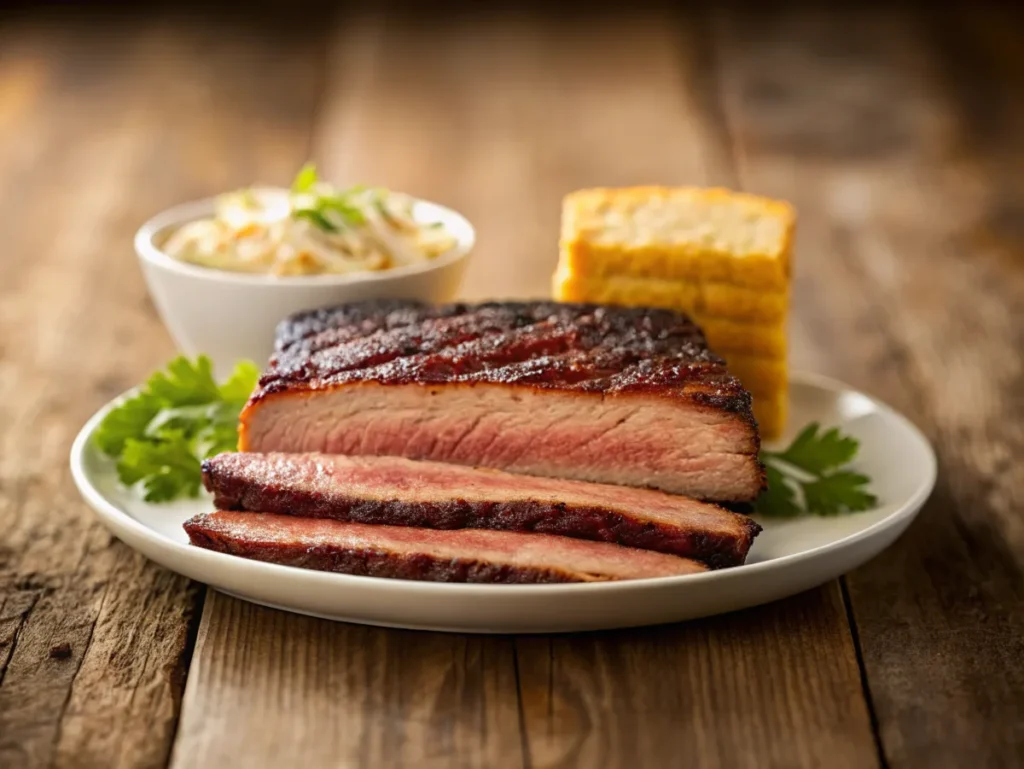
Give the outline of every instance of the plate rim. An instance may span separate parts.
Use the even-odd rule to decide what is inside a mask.
[[[113,407],[136,392],[138,388],[131,388],[105,404],[83,425],[72,444],[69,458],[71,475],[79,492],[107,529],[133,549],[139,549],[124,537],[137,538],[198,564],[236,566],[240,560],[256,574],[306,580],[308,584],[329,587],[398,587],[410,593],[436,594],[440,590],[454,596],[512,595],[519,596],[543,593],[547,596],[562,594],[569,596],[587,592],[615,593],[632,591],[640,587],[652,589],[728,581],[740,578],[755,578],[759,574],[796,566],[854,546],[894,527],[901,534],[931,495],[937,479],[938,463],[934,448],[922,431],[909,419],[881,400],[831,377],[811,372],[796,371],[790,373],[789,382],[815,386],[833,393],[851,393],[867,399],[875,407],[900,423],[922,447],[926,466],[916,490],[893,512],[863,529],[809,549],[759,562],[694,574],[605,582],[511,585],[426,582],[324,572],[239,558],[226,554],[206,550],[172,540],[141,522],[106,497],[91,480],[86,467],[86,452],[90,450],[90,440],[99,423]],[[165,566],[172,571],[181,572],[173,567]]]

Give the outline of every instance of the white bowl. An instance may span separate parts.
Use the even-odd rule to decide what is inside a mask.
[[[275,326],[291,313],[360,300],[392,298],[415,299],[433,303],[452,301],[456,297],[475,237],[473,226],[460,214],[436,203],[415,200],[412,214],[417,221],[443,223],[456,239],[455,248],[425,263],[383,271],[352,274],[281,277],[230,272],[191,264],[174,259],[162,251],[159,244],[170,230],[195,220],[214,215],[214,198],[174,206],[149,220],[136,232],[135,247],[149,291],[162,319],[179,348],[188,355],[207,354],[221,377],[230,371],[236,361],[247,358],[262,366],[272,354]]]

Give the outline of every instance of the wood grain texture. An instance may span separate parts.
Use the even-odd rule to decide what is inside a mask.
[[[774,605],[687,624],[607,633],[517,639],[516,644],[525,738],[532,767],[662,766],[667,767],[871,767],[877,759],[860,686],[857,661],[850,641],[838,582],[828,588],[808,592]]]
[[[232,765],[244,758],[245,766],[360,767],[380,766],[439,767],[522,766],[512,643],[509,639],[385,630],[294,616],[211,593],[207,605],[172,763],[175,769]]]
[[[0,767],[165,767],[182,694],[190,630],[202,588],[162,570],[113,540],[79,498],[65,469],[72,438],[93,411],[167,359],[173,348],[147,299],[131,248],[131,236],[144,219],[171,203],[248,180],[255,170],[283,180],[305,156],[310,112],[278,111],[268,105],[301,105],[303,57],[284,68],[254,40],[222,45],[200,62],[194,48],[210,49],[211,34],[178,25],[113,23],[81,29],[22,21],[0,27],[0,224],[4,233],[0,295],[0,619]],[[260,79],[262,92],[240,89],[241,61]],[[230,103],[228,112],[203,107]]]
[[[243,752],[254,766],[276,766],[286,757],[301,766],[469,766],[507,767],[758,766],[872,766],[876,755],[853,645],[838,587],[835,583],[776,607],[682,627],[557,639],[477,639],[354,628],[295,618],[215,596],[207,604],[174,754],[174,767],[214,767]],[[556,257],[560,196],[583,185],[641,183],[730,183],[736,174],[718,122],[702,117],[712,83],[703,82],[703,52],[681,45],[681,30],[653,16],[573,22],[519,15],[498,21],[473,17],[427,35],[417,26],[367,16],[341,26],[332,47],[312,153],[330,178],[380,183],[452,204],[478,225],[480,240],[465,290],[469,297],[547,295]]]
[[[937,446],[941,467],[938,488],[918,521],[891,550],[846,579],[883,752],[890,767],[1020,766],[1024,759],[1024,670],[1024,527],[1021,516],[1022,471],[1024,371],[1018,351],[1024,346],[1024,208],[1024,158],[1021,59],[1006,42],[1014,20],[971,13],[940,15],[927,25],[905,14],[842,18],[798,14],[755,26],[738,17],[721,19],[718,28],[728,116],[735,129],[744,186],[792,199],[800,210],[795,326],[805,342],[798,353],[813,368],[835,374],[892,403],[922,427]]]

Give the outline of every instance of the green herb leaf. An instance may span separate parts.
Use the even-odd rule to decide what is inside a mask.
[[[837,428],[833,428],[819,435],[820,425],[816,422],[812,422],[798,435],[786,450],[773,456],[808,472],[818,474],[834,469],[852,461],[858,451],[858,442],[850,436],[842,436]]]
[[[152,502],[168,501],[182,495],[193,497],[197,495],[202,482],[200,461],[194,454],[190,443],[183,434],[169,430],[158,440],[146,440],[128,439],[121,457],[117,464],[119,478],[123,484],[130,486],[141,483],[144,500]]]
[[[803,491],[806,505],[808,509],[820,515],[833,515],[849,511],[860,511],[872,508],[877,502],[877,498],[864,489],[870,481],[865,475],[849,471],[838,471],[812,482],[803,485]]]
[[[211,404],[201,404],[193,406],[186,406],[162,409],[158,414],[148,425],[142,438],[158,439],[167,434],[179,433],[190,439],[194,437],[200,428],[208,419],[211,408]]]
[[[196,454],[202,458],[208,458],[224,452],[231,452],[237,450],[238,438],[237,419],[230,422],[214,422],[204,427],[198,434],[196,438]]]
[[[313,163],[306,163],[297,174],[293,181],[291,188],[293,193],[302,193],[310,191],[318,182],[318,176],[316,168]]]
[[[162,401],[151,393],[143,391],[121,403],[118,407],[110,411],[101,422],[93,436],[98,447],[107,455],[116,458],[124,451],[125,443],[130,437],[145,434],[146,428],[162,409]]]
[[[212,366],[207,358],[201,356],[194,362],[180,356],[169,363],[166,370],[153,374],[138,393],[111,410],[96,430],[94,440],[99,448],[117,461],[118,478],[127,486],[139,484],[145,500],[155,502],[165,501],[181,496],[196,496],[201,485],[201,459],[236,448],[238,416],[258,378],[258,369],[250,362],[239,363],[230,377],[219,387],[212,376]]]
[[[796,503],[795,492],[791,485],[785,480],[785,476],[773,466],[767,465],[766,470],[768,488],[757,501],[757,511],[767,515],[779,517],[793,517],[799,515],[802,511]]]
[[[762,451],[760,458],[765,465],[768,488],[756,502],[757,511],[767,516],[788,517],[804,513],[827,516],[870,509],[878,500],[866,489],[871,480],[863,475],[844,468],[856,455],[859,444],[853,437],[844,435],[836,427],[823,432],[816,421],[804,428],[787,449],[780,452]]]
[[[220,399],[220,391],[213,377],[211,361],[205,356],[199,356],[194,363],[180,355],[169,363],[165,372],[156,372],[149,379],[146,386],[147,391],[162,401],[165,406],[182,406],[195,405],[213,402]]]
[[[348,200],[344,196],[338,195],[336,196],[322,196],[318,201],[318,205],[322,211],[333,211],[340,215],[347,223],[354,225],[360,225],[366,223],[366,217],[362,210]]]
[[[357,184],[345,190],[338,190],[326,184],[320,184],[313,166],[308,164],[300,171],[292,185],[292,216],[299,219],[307,219],[326,232],[337,232],[347,226],[360,226],[368,221],[363,207],[381,198],[382,191],[376,188],[370,188]]]
[[[322,229],[329,232],[335,232],[339,231],[339,227],[326,218],[322,211],[314,209],[295,209],[292,214],[296,218],[307,219]]]
[[[256,386],[260,376],[260,369],[252,361],[243,361],[236,364],[235,368],[230,376],[219,388],[221,397],[224,401],[232,402],[245,403]]]

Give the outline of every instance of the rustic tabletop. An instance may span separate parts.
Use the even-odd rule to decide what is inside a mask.
[[[669,767],[1018,767],[1024,764],[1024,467],[1024,73],[1019,20],[996,11],[814,13],[806,8],[768,15],[645,11],[556,18],[527,11],[405,17],[280,11],[260,25],[232,16],[158,13],[127,19],[92,13],[7,16],[0,28],[0,767]],[[791,344],[794,367],[832,374],[889,402],[924,429],[941,457],[938,487],[917,522],[888,552],[840,580],[779,603],[709,620],[649,629],[550,637],[475,637],[367,628],[294,616],[231,599],[155,566],[113,539],[80,500],[65,468],[71,438],[95,409],[163,363],[174,352],[135,266],[130,237],[144,218],[171,204],[259,180],[284,184],[308,157],[331,179],[371,181],[451,204],[476,222],[480,241],[463,292],[470,298],[547,295],[556,252],[560,196],[576,187],[650,182],[720,184],[790,199],[800,214]]]

